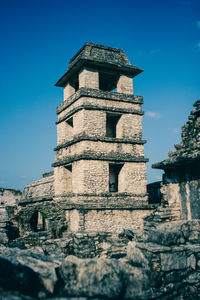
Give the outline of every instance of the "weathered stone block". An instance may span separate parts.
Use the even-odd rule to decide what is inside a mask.
[[[137,248],[137,243],[133,241],[134,242],[129,242],[127,248],[127,256],[128,260],[131,264],[131,265],[139,267],[138,266],[145,268],[146,269],[150,268],[149,267],[149,263],[142,252],[141,249]]]
[[[161,260],[161,267],[162,271],[166,271],[186,269],[188,266],[187,261],[187,257],[185,252],[177,252],[173,253],[162,253],[160,254]]]
[[[63,264],[58,268],[58,272],[64,283],[64,288],[60,292],[60,296],[79,296],[109,298],[118,298],[121,292],[123,286],[122,277],[122,272],[120,268],[119,264],[116,260],[98,259],[84,259],[86,260],[79,259],[73,256],[68,256],[65,260]]]

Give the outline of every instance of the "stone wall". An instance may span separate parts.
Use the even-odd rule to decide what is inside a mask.
[[[20,232],[20,236],[23,237],[30,233],[43,231],[43,232],[51,237],[62,237],[65,232],[67,234],[81,231],[88,233],[91,231],[100,232],[102,231],[114,234],[122,232],[124,229],[132,231],[136,236],[141,236],[143,228],[143,218],[148,216],[152,211],[153,207],[143,205],[143,206],[138,204],[138,208],[126,208],[118,209],[102,207],[98,209],[92,208],[90,204],[84,207],[77,204],[69,204],[64,201],[47,201],[43,202],[30,204],[21,207],[12,219],[12,220],[18,227]],[[40,225],[39,214],[43,218],[41,226]]]
[[[21,192],[21,191],[13,189],[1,188],[0,189],[0,205],[8,206],[12,206],[18,204],[19,200],[20,201],[22,193]]]
[[[151,209],[140,209],[136,210],[132,209],[123,209],[119,210],[113,209],[106,209],[96,210],[98,209],[82,210],[73,209],[71,210],[66,210],[66,216],[67,224],[69,224],[68,230],[72,232],[85,231],[86,233],[92,231],[100,232],[103,231],[110,233],[121,233],[124,229],[131,230],[134,234],[138,236],[142,234],[143,226],[143,218],[147,216],[151,213]]]
[[[31,296],[35,299],[73,299],[85,300],[89,299],[138,300],[163,299],[161,300],[200,299],[200,220],[188,221],[175,222],[160,225],[146,233],[143,241],[132,240],[125,249],[128,241],[124,237],[134,237],[130,234],[121,238],[125,247],[117,250],[117,244],[114,238],[103,232],[98,234],[94,233],[86,234],[80,232],[64,239],[42,242],[39,246],[31,249],[7,248],[0,245],[0,292],[3,299],[27,299]],[[93,258],[95,251],[99,251],[100,258]],[[114,251],[111,255],[110,248],[111,243]],[[39,240],[35,239],[36,245]]]
[[[72,185],[74,193],[99,193],[109,192],[108,191],[109,186],[108,181],[108,163],[104,161],[88,160],[80,160],[78,161],[73,163],[72,172]]]
[[[84,230],[89,231],[94,227],[96,231],[100,231],[102,230],[114,233],[119,233],[121,232],[125,229],[129,229],[133,231],[136,235],[140,235],[142,234],[143,226],[143,218],[150,214],[151,210],[128,210],[124,209],[118,210],[110,210],[107,209],[103,210],[93,210],[89,211],[84,215],[84,219],[85,223],[84,226]]]
[[[0,244],[8,245],[9,241],[9,240],[14,239],[19,236],[17,226],[15,226],[11,220],[12,218],[15,214],[17,210],[17,206],[21,199],[22,195],[21,191],[13,189],[0,188]]]
[[[147,185],[146,176],[146,164],[144,163],[128,162],[123,165],[123,166],[119,174],[119,191],[123,193],[133,193],[137,195],[146,193],[146,183]]]
[[[64,194],[72,192],[72,172],[68,169],[62,166],[57,166],[59,167],[54,168],[54,172],[55,176],[54,181],[54,185],[55,195],[57,195]]]
[[[63,166],[59,166],[55,168],[55,195],[57,196],[62,194],[66,194],[72,192],[76,194],[82,193],[91,194],[96,194],[109,193],[109,161],[86,159],[88,160],[80,160],[73,162],[69,170]],[[142,162],[125,162],[121,165],[121,169],[118,176],[118,193],[124,193],[138,195],[142,195],[146,194],[146,164]]]
[[[180,211],[179,215],[180,219],[184,220],[199,219],[200,217],[200,180],[192,180],[187,182],[173,183],[166,183],[162,189],[164,202],[167,202],[170,207],[174,207],[175,208],[179,207]]]
[[[159,225],[155,228],[149,229],[144,237],[143,242],[130,242],[127,251],[127,257],[131,265],[139,267],[143,272],[147,271],[150,289],[149,291],[144,292],[144,296],[137,299],[198,299],[200,295],[200,220],[194,220],[192,221],[186,221],[172,222]]]
[[[20,202],[20,203],[33,202],[37,201],[48,200],[53,198],[54,191],[54,187],[53,183],[54,181],[54,177],[53,172],[51,172],[43,174],[43,178],[42,178],[39,180],[31,183],[25,186],[24,189]]]

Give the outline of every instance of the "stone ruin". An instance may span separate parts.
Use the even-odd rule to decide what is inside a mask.
[[[133,85],[132,78],[142,72],[138,67],[131,65],[123,51],[119,49],[86,43],[70,61],[67,71],[55,85],[64,88],[64,101],[57,109],[58,119],[56,123],[58,141],[55,153],[54,172],[44,173],[41,179],[26,186],[22,194],[17,190],[0,189],[0,294],[2,299],[139,299],[200,299],[200,174],[199,170],[200,148],[200,100],[196,101],[187,123],[182,129],[182,140],[163,162],[153,164],[154,168],[164,169],[163,182],[146,184],[146,159],[143,152],[143,146],[146,141],[142,140],[142,97],[133,95]]]
[[[180,143],[175,145],[176,150],[169,152],[167,159],[159,163],[153,163],[152,168],[163,169],[165,172],[163,178],[163,187],[162,191],[163,195],[163,200],[172,210],[177,211],[177,218],[187,220],[196,219],[200,219],[200,144],[200,99],[194,103],[195,109],[192,110],[188,118],[187,122],[182,128],[182,140]]]

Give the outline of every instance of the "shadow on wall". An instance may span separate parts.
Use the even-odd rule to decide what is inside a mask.
[[[147,192],[149,195],[148,200],[149,204],[154,204],[156,203],[161,204],[161,200],[162,196],[160,189],[161,189],[161,185],[162,181],[158,181],[158,182],[151,183],[147,185]]]

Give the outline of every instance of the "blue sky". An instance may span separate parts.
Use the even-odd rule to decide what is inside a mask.
[[[89,0],[81,1],[53,0],[9,0],[0,2],[0,35],[1,39],[0,56],[1,125],[0,130],[1,145],[0,150],[0,187],[15,188],[23,190],[24,185],[40,178],[42,173],[51,170],[51,164],[54,160],[54,153],[53,149],[56,145],[56,108],[62,101],[62,88],[54,87],[55,82],[61,77],[66,70],[69,60],[82,46],[86,41],[124,49],[131,63],[136,65],[145,71],[134,79],[134,88],[135,94],[144,96],[144,102],[143,109],[146,113],[143,120],[143,138],[149,142],[145,145],[145,156],[150,159],[147,170],[148,182],[159,181],[162,171],[150,169],[152,163],[166,158],[168,151],[172,150],[174,144],[180,141],[181,127],[186,122],[194,101],[200,99],[200,0],[171,0],[165,1],[155,0],[93,1]]]

